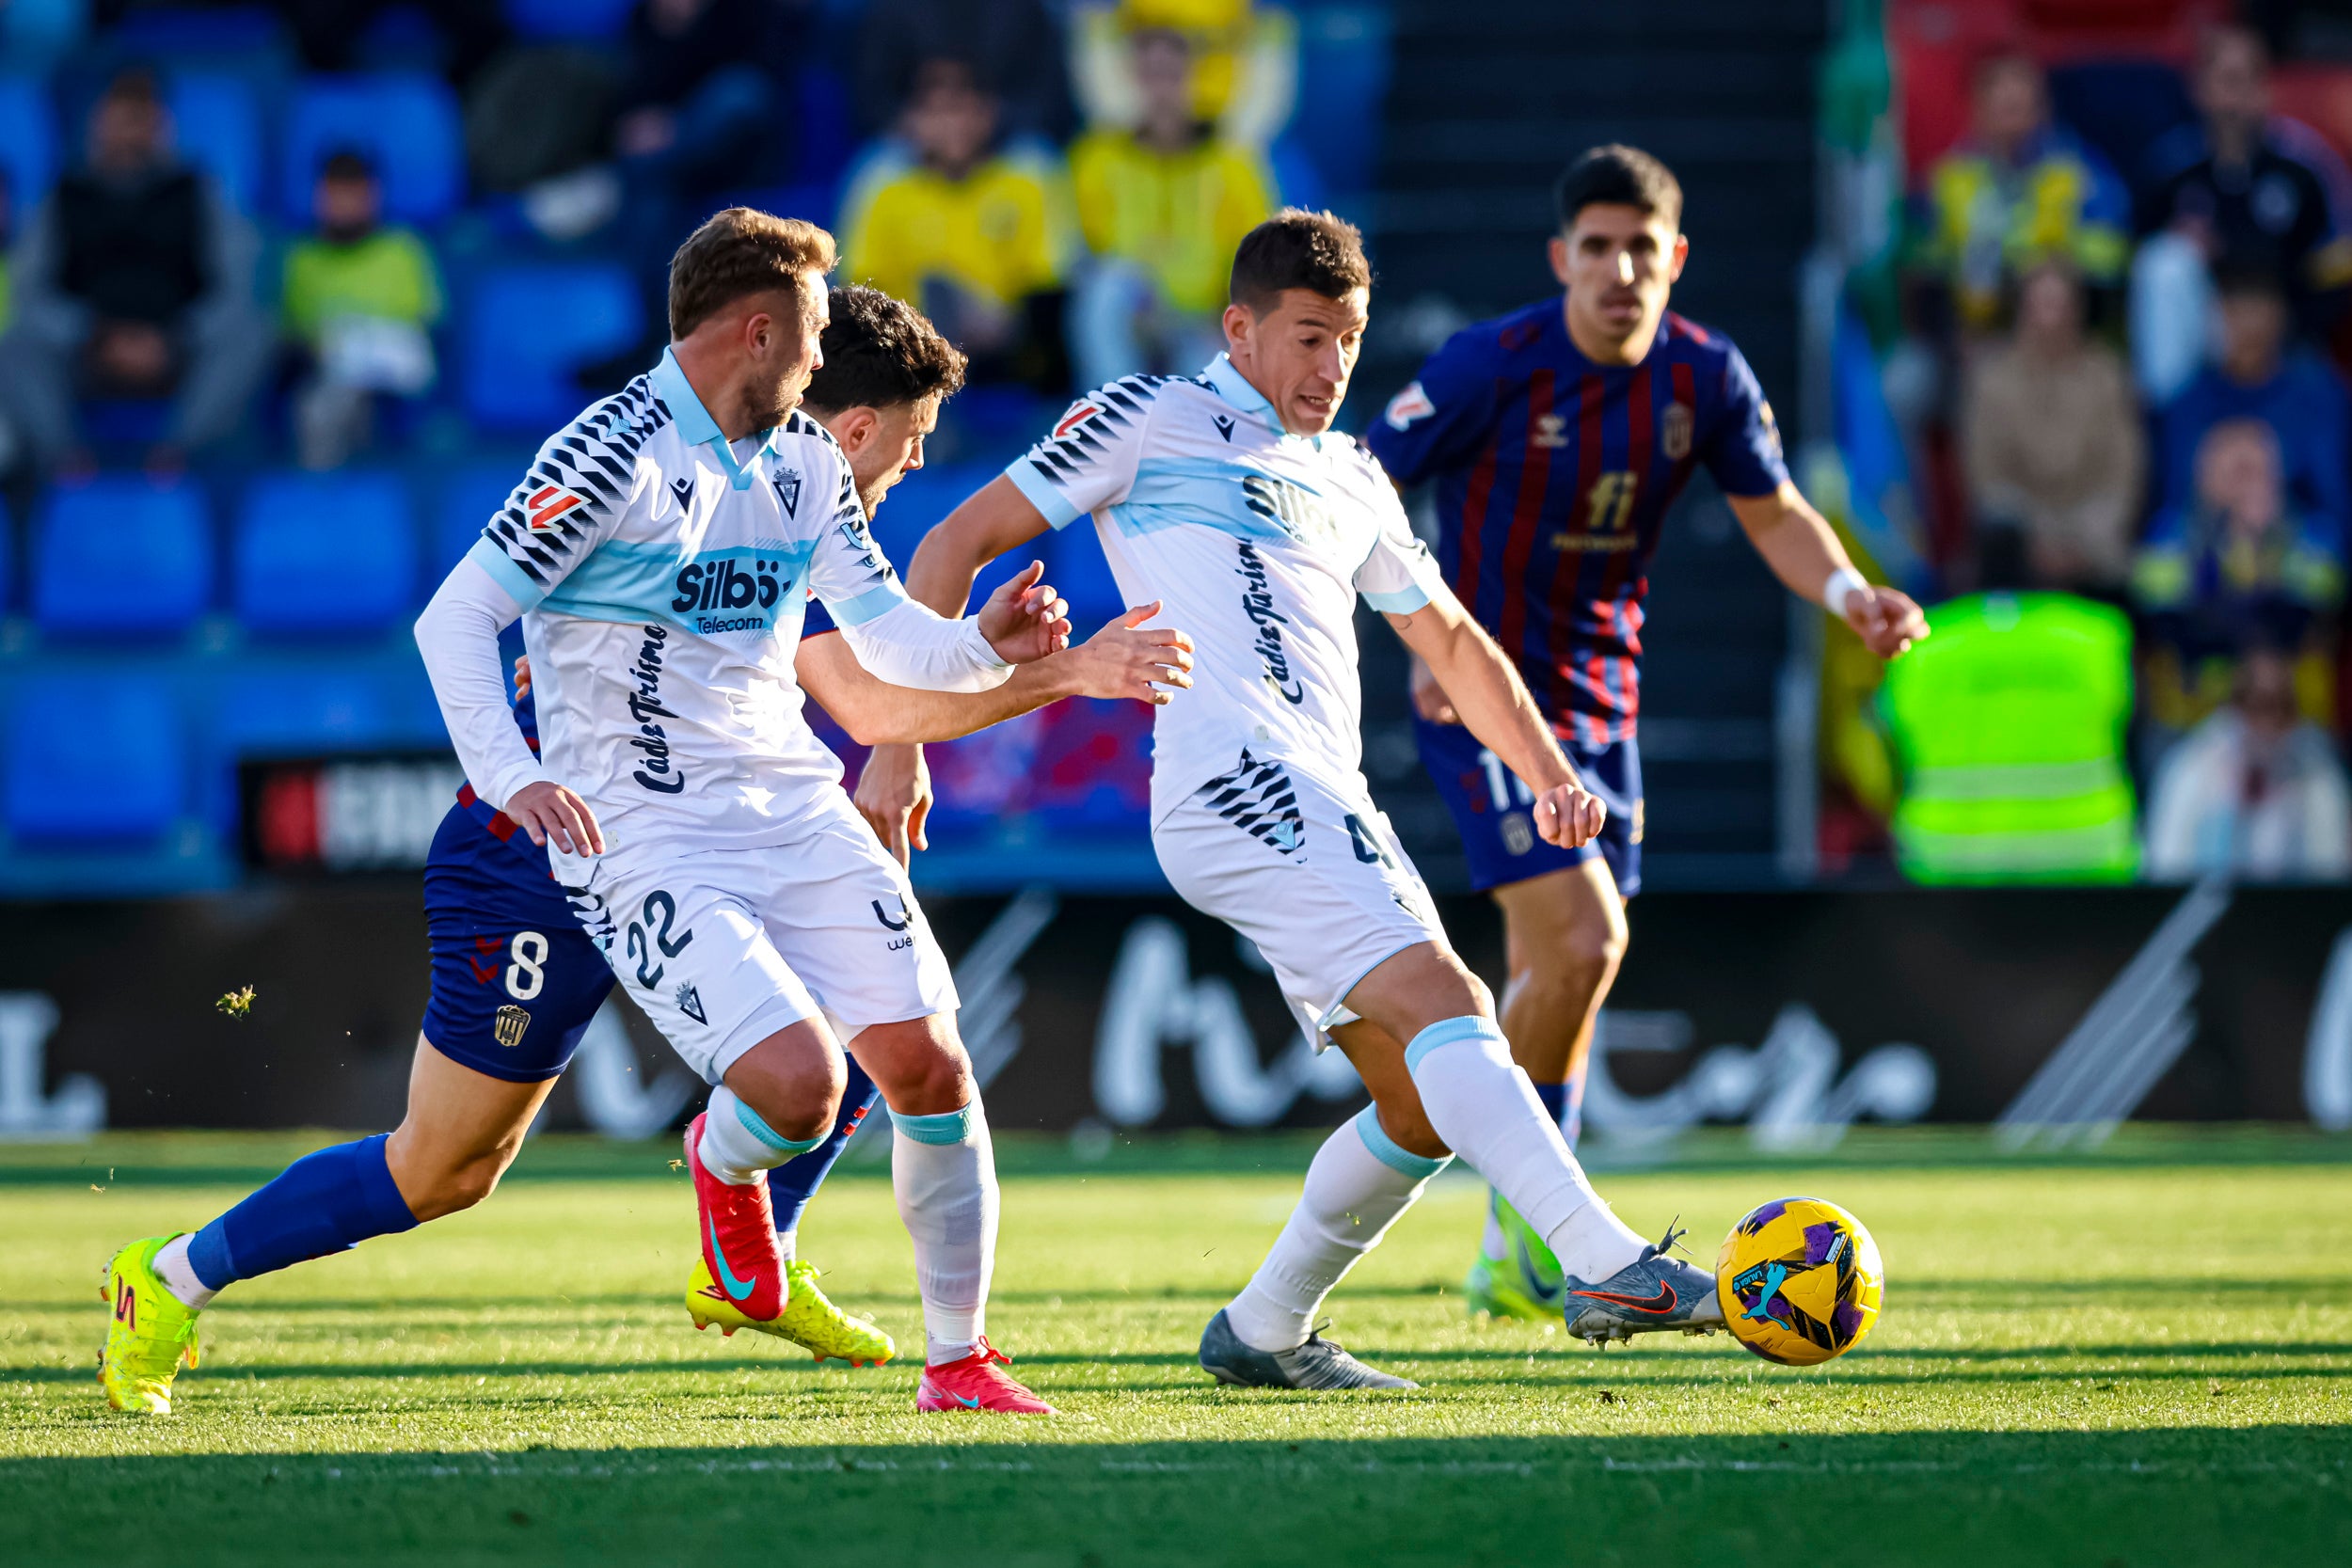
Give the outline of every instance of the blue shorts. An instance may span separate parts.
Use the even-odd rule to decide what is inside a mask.
[[[1438,724],[1415,717],[1420,755],[1460,832],[1474,889],[1485,891],[1581,863],[1597,856],[1606,863],[1621,895],[1629,897],[1640,891],[1644,801],[1638,745],[1631,737],[1598,749],[1562,743],[1587,787],[1607,805],[1607,821],[1596,841],[1576,849],[1563,849],[1544,842],[1535,832],[1530,812],[1531,793],[1464,726]]]
[[[427,859],[424,882],[432,981],[421,1030],[426,1040],[447,1057],[488,1076],[519,1084],[551,1079],[563,1071],[615,980],[602,953],[581,928],[566,897],[547,871],[544,853],[504,844],[461,808],[453,808],[438,829]]]

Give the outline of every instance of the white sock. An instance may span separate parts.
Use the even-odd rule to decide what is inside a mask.
[[[983,1108],[977,1098],[957,1112],[910,1117],[892,1110],[894,1189],[905,1227],[913,1240],[927,1335],[927,1363],[937,1365],[969,1355],[985,1331],[985,1304],[993,1271],[999,1203],[991,1140]]]
[[[1371,1106],[1327,1137],[1311,1162],[1298,1203],[1251,1280],[1225,1309],[1234,1334],[1252,1348],[1270,1352],[1293,1349],[1305,1341],[1323,1301],[1353,1264],[1375,1245],[1452,1158],[1429,1159],[1406,1152],[1384,1133]]]
[[[1435,1132],[1492,1184],[1548,1243],[1566,1275],[1590,1282],[1605,1279],[1637,1259],[1647,1243],[1616,1218],[1594,1191],[1554,1121],[1545,1111],[1523,1069],[1512,1061],[1502,1031],[1492,1021],[1475,1014],[1431,1024],[1406,1046],[1406,1062]]]
[[[777,1247],[781,1260],[788,1264],[797,1259],[797,1229],[777,1232]]]
[[[200,1309],[209,1305],[217,1292],[202,1283],[187,1259],[193,1233],[175,1237],[157,1251],[152,1265],[154,1271],[180,1302],[190,1309]]]
[[[792,1140],[780,1137],[752,1108],[724,1085],[713,1089],[696,1153],[705,1170],[723,1184],[750,1185],[763,1179],[765,1172],[817,1146],[823,1139]]]

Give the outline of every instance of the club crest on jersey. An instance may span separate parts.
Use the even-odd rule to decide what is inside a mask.
[[[1082,399],[1068,409],[1052,431],[1052,438],[1059,439],[1068,436],[1088,420],[1100,415],[1103,411],[1102,405],[1093,402]]]
[[[699,1024],[707,1025],[707,1019],[696,987],[691,983],[683,983],[678,986],[674,998],[677,1009]]]
[[[1692,451],[1694,431],[1694,410],[1688,404],[1677,401],[1667,406],[1661,422],[1660,438],[1661,450],[1670,460],[1680,461],[1688,457]]]
[[[1383,417],[1391,427],[1401,432],[1408,429],[1412,423],[1436,412],[1434,404],[1427,395],[1421,382],[1415,380],[1396,394],[1388,404]]]
[[[551,529],[559,518],[586,503],[587,499],[567,488],[550,483],[538,488],[527,498],[525,505],[528,529],[542,533]]]
[[[494,1037],[500,1046],[510,1049],[518,1046],[530,1025],[532,1018],[528,1010],[518,1006],[507,1005],[500,1007],[494,1017],[493,1027]]]
[[[798,470],[787,469],[773,475],[771,482],[777,495],[780,503],[787,517],[796,516],[798,500],[801,494],[803,480]]]

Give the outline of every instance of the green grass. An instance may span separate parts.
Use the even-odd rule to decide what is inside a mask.
[[[1601,1180],[1628,1221],[1653,1233],[1677,1213],[1706,1239],[1763,1197],[1814,1190],[1871,1224],[1890,1272],[1884,1316],[1864,1346],[1822,1370],[1772,1368],[1722,1341],[1651,1340],[1599,1355],[1531,1325],[1471,1325],[1454,1295],[1483,1196],[1468,1180],[1444,1180],[1333,1299],[1336,1336],[1425,1387],[1414,1394],[1311,1397],[1216,1389],[1190,1360],[1201,1323],[1250,1270],[1285,1212],[1312,1140],[1146,1142],[1082,1166],[1057,1145],[1007,1140],[1003,1240],[991,1329],[1066,1417],[1049,1423],[914,1416],[912,1369],[819,1370],[773,1339],[691,1333],[677,1300],[693,1248],[691,1194],[667,1148],[541,1141],[485,1209],[235,1290],[206,1318],[207,1363],[181,1379],[181,1415],[156,1422],[107,1413],[90,1373],[103,1321],[97,1273],[114,1243],[200,1222],[306,1144],[297,1138],[119,1137],[70,1148],[0,1147],[0,1561],[239,1562],[1634,1563],[2133,1563],[2348,1560],[2352,1512],[2352,1142],[2270,1134],[2192,1135],[2153,1130],[2094,1157],[2007,1162],[1975,1134],[1871,1134],[1814,1164],[1758,1165],[1730,1140]],[[885,1180],[853,1165],[823,1195],[803,1234],[834,1293],[919,1344],[909,1254]]]

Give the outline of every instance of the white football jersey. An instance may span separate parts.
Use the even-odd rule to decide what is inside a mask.
[[[1152,818],[1155,822],[1207,781],[1233,769],[1244,748],[1256,759],[1280,759],[1341,789],[1361,793],[1360,686],[1353,617],[1358,594],[1380,610],[1404,614],[1426,606],[1441,580],[1381,467],[1352,437],[1336,432],[1311,438],[1285,433],[1273,408],[1222,355],[1198,378],[1127,376],[1082,398],[1007,475],[1057,529],[1090,513],[1109,563],[1128,604],[1163,600],[1167,621],[1196,640],[1195,686],[1154,712]]]
[[[618,856],[657,848],[749,848],[790,841],[813,814],[818,794],[837,789],[842,766],[805,723],[792,661],[812,592],[841,625],[859,626],[906,602],[899,581],[871,539],[848,463],[831,435],[803,412],[761,436],[728,443],[668,353],[658,366],[551,437],[469,555],[523,608],[546,775],[583,796]],[[558,879],[584,885],[590,862],[549,849]]]

